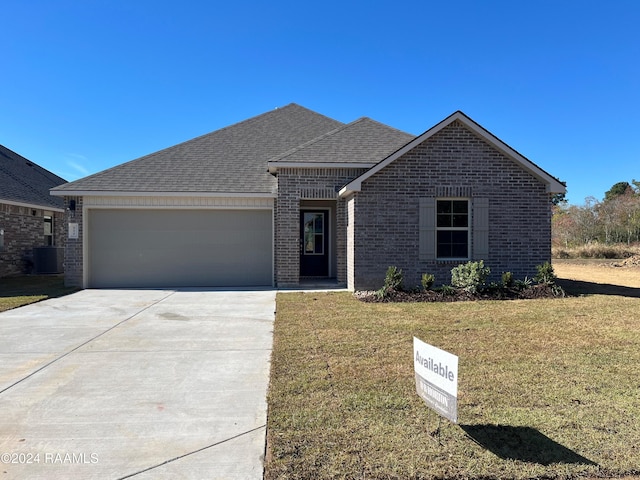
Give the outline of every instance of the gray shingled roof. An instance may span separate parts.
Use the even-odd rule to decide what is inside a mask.
[[[0,203],[4,200],[45,208],[63,208],[63,200],[50,195],[49,190],[67,181],[7,148],[0,144]]]
[[[307,164],[320,163],[353,163],[374,164],[382,160],[416,137],[368,118],[364,117],[340,127],[318,138],[297,147],[270,161],[271,165],[281,165],[287,163]]]
[[[295,104],[291,104],[174,146],[53,189],[58,195],[73,192],[181,192],[204,193],[275,193],[276,180],[267,170],[267,161],[339,127],[342,123]]]

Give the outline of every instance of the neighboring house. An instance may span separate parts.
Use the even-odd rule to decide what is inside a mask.
[[[53,195],[65,198],[74,237],[66,240],[66,283],[84,287],[260,286],[295,287],[308,280],[329,279],[355,290],[380,288],[388,265],[402,267],[406,285],[419,285],[422,272],[435,274],[437,283],[450,283],[450,269],[468,260],[484,260],[496,277],[509,270],[517,277],[535,275],[535,266],[551,259],[551,195],[566,191],[562,184],[459,111],[416,137],[364,117],[346,125],[297,105],[292,104],[51,190]]]
[[[5,147],[0,144],[0,277],[17,274],[30,273],[34,272],[34,247],[53,246],[63,247],[64,233],[64,201],[60,198],[52,197],[48,191],[52,188],[67,182],[63,179]],[[62,253],[60,253],[60,266],[62,263]]]

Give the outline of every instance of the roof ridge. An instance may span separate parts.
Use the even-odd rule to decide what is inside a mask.
[[[285,158],[290,156],[318,142],[343,131],[359,123],[367,121],[396,132],[411,136],[412,138],[406,141],[407,143],[414,139],[415,135],[400,130],[366,116],[362,116],[351,122],[344,124],[339,127],[311,140],[289,150],[278,156],[267,161],[272,162],[281,161]]]
[[[268,160],[268,162],[278,161],[291,155],[303,149],[335,134],[364,119],[366,117],[362,117],[358,119],[349,123],[344,124],[328,132],[306,142],[291,149],[272,159]]]
[[[366,117],[362,117],[358,120],[365,119],[394,131],[404,134],[412,136],[414,138],[417,136],[413,134],[389,125],[374,119],[364,116]]]
[[[103,191],[128,191],[132,189],[143,189],[147,191],[177,191],[176,189],[187,191],[228,192],[235,187],[244,192],[272,191],[276,181],[266,170],[267,160],[330,130],[342,126],[341,122],[294,103],[283,106],[183,141],[179,143],[125,162],[56,188],[50,192],[57,197],[70,192]]]
[[[269,115],[271,115],[278,111],[293,107],[298,107],[309,111],[318,115],[325,116],[294,103],[290,103],[282,107],[277,107],[274,109],[237,122],[189,139],[185,140],[181,142],[161,149],[113,166],[82,178],[65,184],[65,190],[67,185],[71,185],[77,182],[93,178],[96,176],[105,174],[113,170],[135,162],[155,156],[180,147],[189,142],[196,141],[211,135],[226,131],[237,126],[250,123]],[[51,190],[63,190],[62,185]]]

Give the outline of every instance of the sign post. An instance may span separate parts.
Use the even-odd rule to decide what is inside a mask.
[[[458,357],[450,353],[428,344],[414,337],[414,363],[417,394],[425,401],[427,405],[441,415],[457,424],[457,395],[458,373]]]

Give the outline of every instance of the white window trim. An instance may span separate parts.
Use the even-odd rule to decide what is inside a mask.
[[[472,206],[471,199],[467,197],[437,197],[435,200],[435,212],[434,210],[435,218],[435,257],[437,261],[467,261],[471,259],[471,249],[472,227],[471,208]],[[467,201],[467,227],[438,227],[437,222],[438,209],[437,206],[440,201]],[[438,257],[438,231],[467,231],[467,257]]]

